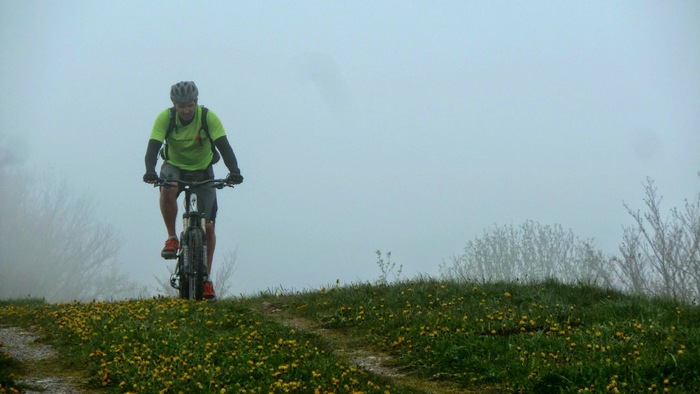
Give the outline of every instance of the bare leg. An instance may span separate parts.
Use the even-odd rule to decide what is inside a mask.
[[[211,272],[214,252],[216,244],[215,227],[213,223],[207,223],[205,227],[207,235],[207,259],[208,267],[207,269],[209,278],[211,276]]]
[[[177,201],[178,187],[161,187],[160,200],[160,205],[161,211],[169,238],[176,235],[176,220],[178,208],[177,207]]]

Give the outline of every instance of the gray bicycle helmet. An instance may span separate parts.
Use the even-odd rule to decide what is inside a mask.
[[[172,102],[180,104],[189,102],[196,101],[198,97],[198,90],[194,82],[190,81],[183,81],[175,84],[171,87],[170,97]]]

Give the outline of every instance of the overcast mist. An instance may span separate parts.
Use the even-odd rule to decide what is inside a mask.
[[[668,209],[698,194],[700,182],[700,1],[501,2],[497,1],[204,1],[4,1],[0,3],[0,135],[25,159],[24,167],[36,175],[62,177],[68,187],[95,202],[96,221],[114,226],[122,241],[118,259],[131,278],[153,286],[153,275],[165,277],[174,262],[159,258],[166,234],[159,209],[157,189],[143,183],[145,149],[156,115],[168,106],[170,85],[192,79],[200,89],[199,103],[215,111],[223,123],[246,181],[237,188],[220,191],[214,271],[226,252],[238,251],[233,294],[248,293],[269,289],[307,289],[329,284],[374,280],[379,276],[374,250],[388,251],[407,277],[438,274],[440,264],[489,227],[532,220],[544,224],[560,224],[607,253],[616,254],[624,226],[633,223],[622,202],[642,209],[645,177],[654,179]],[[217,163],[215,173],[223,178],[228,170]]]

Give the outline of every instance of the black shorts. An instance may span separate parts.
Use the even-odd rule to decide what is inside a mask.
[[[210,165],[206,170],[194,171],[183,170],[173,165],[166,161],[162,165],[160,171],[160,177],[170,181],[184,180],[191,181],[201,181],[209,179],[214,179],[213,167]],[[197,194],[200,206],[202,208],[208,223],[214,223],[215,221],[218,209],[216,194],[216,189],[213,187],[205,187],[198,190]]]

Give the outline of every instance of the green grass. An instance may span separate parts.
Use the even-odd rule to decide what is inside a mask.
[[[19,362],[9,357],[6,353],[2,352],[2,346],[0,346],[0,393],[4,393],[11,388],[19,389],[15,377],[22,372]],[[5,388],[8,390],[3,390]]]
[[[594,392],[694,392],[700,385],[700,308],[665,300],[634,297],[593,287],[563,285],[554,281],[535,284],[498,283],[488,284],[462,284],[422,279],[389,285],[359,284],[294,294],[268,294],[207,304],[161,298],[126,302],[48,305],[27,303],[0,305],[0,325],[29,325],[38,320],[49,342],[58,347],[67,368],[87,370],[92,385],[110,392],[166,393],[215,392],[267,393],[272,392],[372,392],[410,393],[421,392],[421,381],[455,386],[466,392],[563,393]],[[392,366],[408,376],[394,380],[364,371],[332,350],[338,344],[328,340],[335,332],[345,346],[362,346],[392,357]],[[309,331],[280,323],[285,320],[303,321],[317,329]]]
[[[699,355],[700,335],[700,308],[666,301],[637,298],[588,286],[567,286],[554,281],[528,285],[500,283],[482,285],[447,283],[429,280],[422,280],[386,287],[361,285],[302,295],[282,297],[281,301],[309,318],[318,319],[328,328],[355,330],[375,346],[392,354],[399,365],[409,368],[424,378],[449,380],[476,391],[488,389],[509,392],[574,392],[626,390],[632,392],[652,391],[693,392],[700,384]]]

